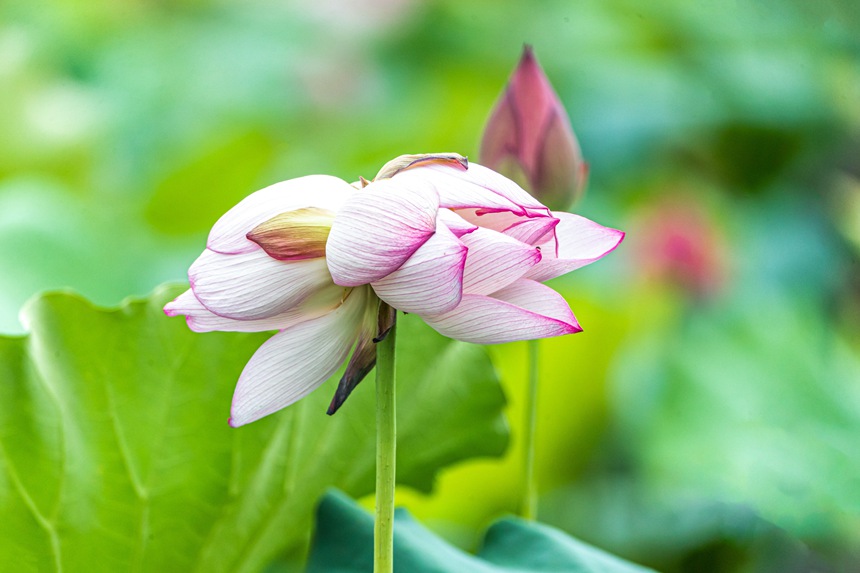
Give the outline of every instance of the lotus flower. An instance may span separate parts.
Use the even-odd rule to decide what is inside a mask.
[[[493,110],[482,137],[480,158],[483,164],[519,182],[543,202],[555,209],[567,210],[583,195],[588,173],[588,166],[584,161],[566,111],[536,59],[530,46],[525,46],[521,59]]]
[[[399,157],[385,166],[373,181],[351,185],[332,176],[314,175],[278,183],[252,194],[229,211],[213,226],[206,249],[188,270],[191,288],[164,308],[168,315],[185,315],[191,330],[279,331],[256,352],[242,372],[234,394],[230,422],[233,427],[249,423],[299,400],[328,379],[354,350],[329,411],[333,413],[375,363],[375,344],[393,323],[394,309],[419,315],[438,332],[455,339],[484,344],[557,336],[582,330],[563,297],[542,282],[591,263],[617,247],[624,234],[573,214],[552,212],[509,179],[453,153]]]

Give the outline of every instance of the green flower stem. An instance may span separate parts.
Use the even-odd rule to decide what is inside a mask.
[[[535,434],[537,411],[537,405],[539,358],[539,340],[528,340],[528,354],[529,372],[528,391],[526,399],[524,432],[523,437],[524,442],[523,449],[523,496],[521,508],[521,514],[524,519],[534,520],[537,516],[537,497],[534,473],[535,457]]]
[[[377,454],[376,461],[376,483],[374,573],[391,573],[393,569],[393,547],[394,501],[396,458],[395,378],[395,347],[396,325],[391,328],[385,339],[377,343],[376,386]]]

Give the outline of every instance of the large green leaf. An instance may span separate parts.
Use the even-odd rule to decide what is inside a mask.
[[[487,531],[481,551],[475,556],[450,545],[423,527],[404,510],[398,510],[395,519],[394,550],[395,571],[414,573],[527,573],[553,572],[580,573],[646,573],[650,570],[619,559],[600,550],[576,540],[557,530],[537,523],[511,518],[496,521]],[[316,535],[306,573],[365,573],[373,569],[373,517],[350,499],[336,492],[331,492],[322,500],[317,513]]]
[[[267,336],[229,333],[195,334],[179,319],[164,318],[160,307],[179,291],[169,287],[144,300],[133,301],[116,310],[100,310],[73,294],[49,294],[38,299],[23,312],[29,336],[0,339],[0,533],[0,557],[16,571],[257,571],[276,554],[307,539],[314,502],[327,487],[335,486],[357,497],[372,492],[374,468],[373,376],[357,388],[344,408],[332,418],[324,415],[336,379],[296,405],[249,426],[233,430],[226,425],[232,388],[245,362]],[[506,446],[506,428],[501,412],[504,399],[483,348],[445,339],[411,316],[403,317],[399,345],[399,482],[427,490],[438,467],[470,456],[499,454]]]

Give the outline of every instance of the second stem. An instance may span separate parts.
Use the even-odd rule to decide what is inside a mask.
[[[523,494],[521,510],[522,517],[532,520],[537,518],[537,497],[535,479],[535,434],[537,411],[537,399],[539,371],[538,367],[539,357],[539,340],[530,340],[527,342],[528,348],[528,360],[529,366],[528,387],[526,401],[523,437],[524,441],[523,452]]]

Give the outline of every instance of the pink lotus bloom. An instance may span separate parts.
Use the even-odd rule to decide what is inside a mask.
[[[493,110],[484,131],[480,156],[483,164],[519,182],[543,202],[557,209],[568,209],[583,195],[588,173],[588,166],[584,161],[566,111],[536,59],[530,46],[526,46],[519,63]]]
[[[206,249],[189,270],[191,288],[164,308],[167,315],[185,315],[192,331],[279,331],[254,354],[239,378],[231,410],[231,425],[247,424],[299,400],[328,379],[355,349],[329,412],[334,412],[375,363],[375,339],[385,335],[393,320],[393,309],[417,314],[441,334],[460,340],[484,344],[558,336],[582,330],[565,300],[542,282],[591,263],[614,249],[625,235],[576,215],[551,211],[509,179],[454,154],[401,157],[387,164],[373,182],[354,186],[331,176],[313,175],[275,184],[249,196],[228,212],[213,226]]]

